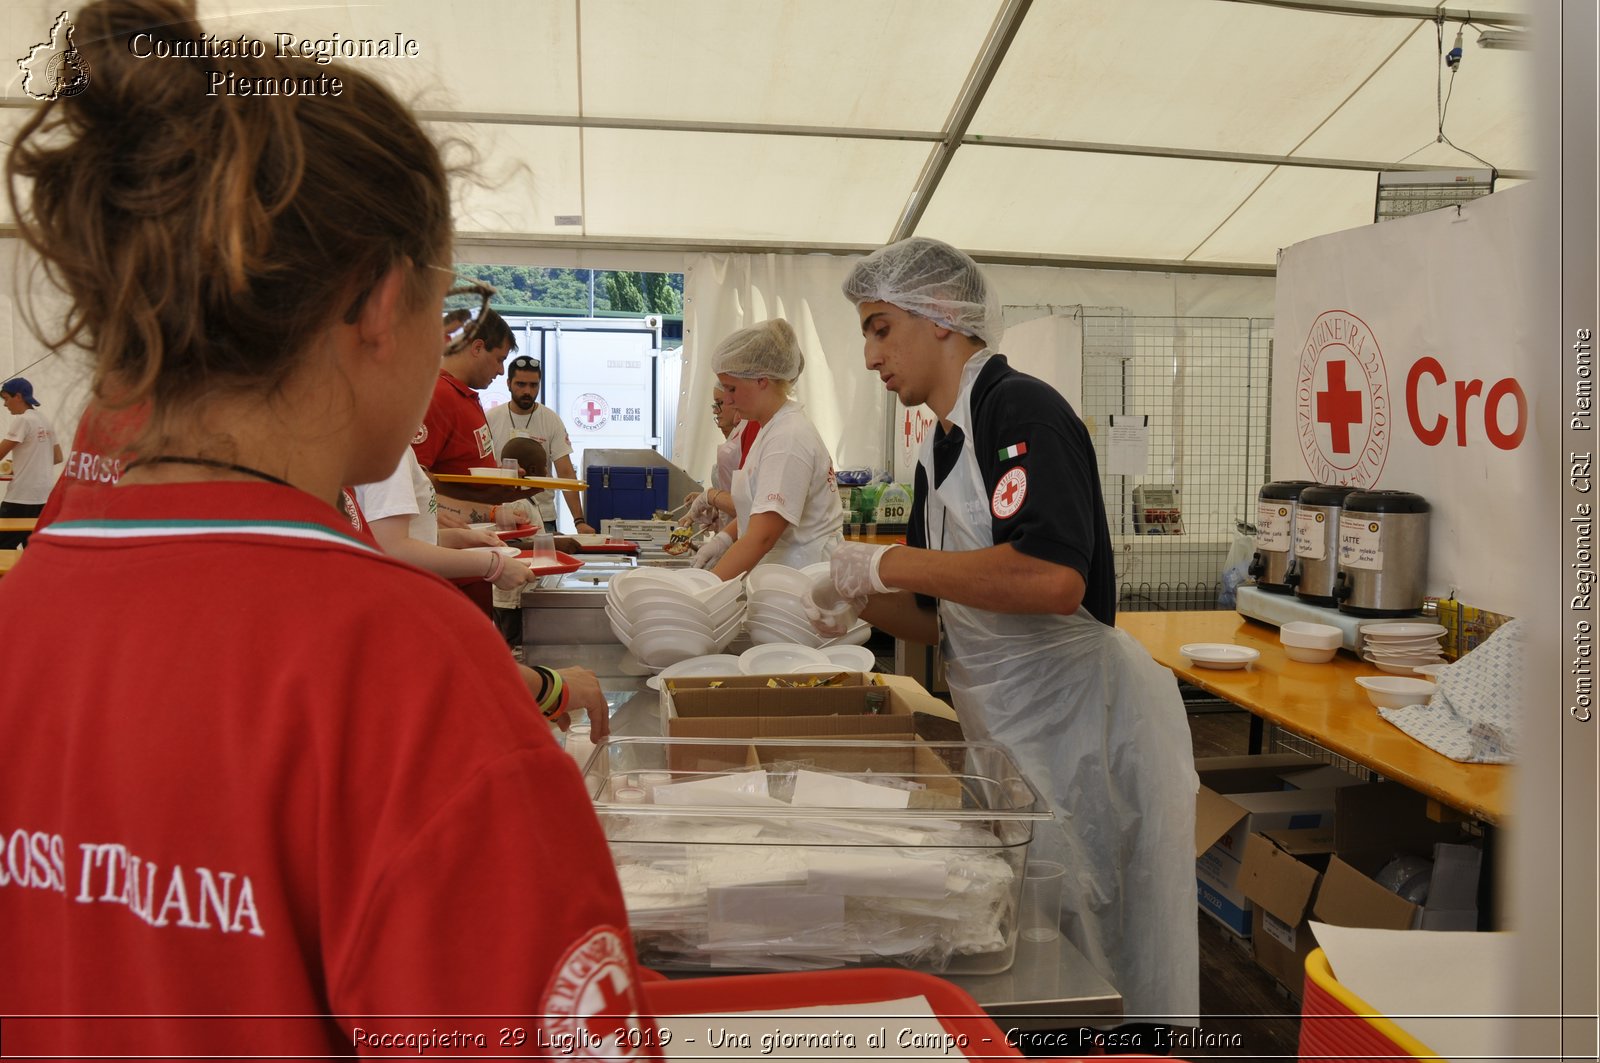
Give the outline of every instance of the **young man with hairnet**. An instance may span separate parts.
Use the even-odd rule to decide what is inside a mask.
[[[1121,992],[1129,1018],[1192,1022],[1198,1011],[1198,951],[1193,876],[1194,771],[1190,733],[1174,678],[1114,624],[1116,596],[1110,543],[1094,452],[1086,428],[1064,398],[1049,385],[1012,369],[995,348],[1003,329],[998,296],[969,256],[939,241],[912,237],[860,260],[842,287],[858,311],[868,366],[907,408],[926,403],[939,420],[919,455],[906,547],[844,543],[831,556],[836,590],[876,626],[906,639],[943,644],[952,699],[967,739],[992,738],[1006,745],[1056,813],[1056,821],[1037,830],[1029,855],[1065,864],[1062,931]],[[831,630],[813,606],[813,624]]]

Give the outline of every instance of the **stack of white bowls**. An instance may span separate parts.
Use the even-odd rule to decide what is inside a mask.
[[[827,638],[817,634],[806,616],[805,605],[813,577],[828,570],[828,562],[820,562],[804,569],[796,569],[772,563],[758,565],[745,578],[748,600],[747,627],[752,644],[782,643],[821,648],[837,645],[859,645],[867,641],[871,633],[871,625],[857,619],[843,635],[836,638]]]
[[[1444,662],[1439,639],[1448,631],[1445,627],[1432,623],[1408,621],[1362,624],[1359,629],[1363,640],[1362,657],[1385,672],[1402,675],[1414,675],[1417,668],[1440,664]]]
[[[605,609],[613,633],[640,664],[654,672],[690,658],[717,653],[739,634],[746,613],[740,580],[724,582],[708,571],[689,568],[674,569],[641,567],[622,573],[608,581]]]

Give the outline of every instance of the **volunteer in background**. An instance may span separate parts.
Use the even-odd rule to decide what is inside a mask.
[[[15,660],[67,665],[8,669],[0,713],[0,822],[18,831],[0,907],[5,944],[0,991],[7,1012],[43,1017],[5,1026],[7,1051],[37,1056],[326,1056],[351,1054],[355,1028],[427,1036],[431,1015],[517,1015],[544,1044],[571,1030],[645,1012],[614,865],[575,764],[557,745],[489,624],[440,580],[374,550],[333,506],[342,486],[388,476],[423,416],[439,362],[439,311],[449,288],[450,190],[439,154],[408,110],[357,64],[317,67],[342,82],[339,96],[210,96],[202,64],[138,60],[135,38],[160,55],[208,38],[190,2],[109,0],[75,11],[75,45],[95,77],[89,92],[39,103],[13,133],[6,165],[14,225],[66,296],[60,347],[92,352],[92,400],[147,405],[149,417],[116,486],[75,492],[0,585],[0,637]],[[232,68],[269,83],[303,76],[309,64],[251,40]],[[142,616],[81,607],[111,587]]]
[[[385,480],[355,487],[355,494],[375,538],[386,553],[450,580],[482,581],[515,594],[533,578],[528,564],[497,552],[504,544],[492,530],[438,528],[433,487],[407,447],[395,472]],[[605,738],[609,732],[608,705],[593,673],[588,668],[572,667],[558,671],[517,663],[518,672],[534,699],[566,731],[574,713],[587,713],[593,738]]]
[[[805,363],[793,327],[781,318],[730,334],[713,353],[712,366],[728,402],[745,418],[760,426],[743,466],[730,477],[737,520],[708,541],[694,557],[695,567],[709,568],[724,581],[738,577],[765,560],[799,568],[824,559],[831,548],[842,541],[842,512],[830,453],[790,392]]]
[[[463,319],[459,308],[443,314],[445,344],[431,402],[412,442],[413,450],[437,492],[440,526],[454,527],[491,520],[491,506],[527,498],[531,489],[511,486],[452,483],[440,488],[437,475],[470,475],[471,468],[497,465],[494,443],[476,390],[486,387],[500,375],[507,355],[517,347],[511,329],[500,315],[484,304]]]
[[[717,383],[713,390],[712,412],[715,422],[725,441],[717,446],[712,480],[705,490],[688,494],[685,500],[691,507],[681,522],[709,528],[713,532],[720,531],[734,521],[735,513],[731,489],[733,472],[741,468],[761,426],[756,422],[741,418],[738,412],[726,398],[721,385]]]
[[[0,447],[0,461],[10,455],[12,463],[12,480],[6,485],[4,501],[0,501],[0,518],[37,518],[44,508],[52,487],[54,467],[64,460],[51,423],[37,409],[41,404],[35,399],[31,383],[23,377],[15,377],[0,385],[0,397],[11,418]],[[28,532],[0,533],[0,549],[13,549],[27,544]]]
[[[515,438],[531,438],[543,444],[555,477],[578,480],[571,458],[572,448],[569,436],[559,415],[552,409],[538,402],[542,376],[541,363],[529,356],[518,356],[507,365],[507,384],[511,397],[510,402],[491,408],[485,416],[490,430],[494,456],[500,458],[508,441]],[[586,523],[582,492],[574,490],[563,492],[576,534],[591,534],[598,530]],[[544,492],[535,499],[546,532],[556,532],[557,514],[554,493]]]
[[[949,685],[966,739],[994,738],[1009,747],[1028,778],[1044,791],[1057,814],[1056,825],[1037,830],[1029,855],[1064,863],[1063,932],[1122,994],[1127,1015],[1192,1022],[1198,1011],[1198,952],[1194,894],[1193,820],[1197,787],[1190,734],[1174,678],[1114,624],[1117,591],[1095,457],[1087,431],[1064,398],[1047,384],[1011,369],[994,347],[1004,329],[997,295],[969,256],[939,241],[916,237],[879,250],[856,264],[842,288],[859,313],[867,365],[907,408],[926,403],[939,420],[920,453],[906,547],[844,543],[832,556],[831,569],[839,595],[865,605],[861,615],[900,638],[943,643]]]

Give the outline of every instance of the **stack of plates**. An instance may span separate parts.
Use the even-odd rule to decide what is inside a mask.
[[[1448,631],[1445,627],[1433,623],[1402,621],[1364,624],[1359,629],[1362,636],[1362,658],[1386,672],[1401,675],[1415,675],[1417,668],[1444,663],[1439,639]]]
[[[758,565],[745,578],[749,602],[747,627],[753,644],[781,643],[820,648],[843,644],[860,645],[868,640],[872,628],[864,621],[857,621],[841,636],[829,639],[816,634],[805,614],[805,604],[812,578],[828,569],[828,562],[820,562],[802,570],[771,563]]]
[[[608,583],[605,610],[613,633],[644,667],[654,672],[687,659],[717,653],[738,635],[746,613],[739,580],[724,582],[705,569],[636,568],[613,577]]]

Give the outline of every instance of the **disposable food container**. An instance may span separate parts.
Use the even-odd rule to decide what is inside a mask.
[[[808,970],[848,966],[895,966],[951,974],[988,974],[1009,970],[1015,953],[1019,900],[1034,823],[1052,814],[1002,746],[978,742],[931,743],[918,740],[612,737],[599,744],[585,769],[587,785],[614,856],[640,963],[663,970]],[[645,790],[644,803],[620,803],[613,796],[617,785]]]

